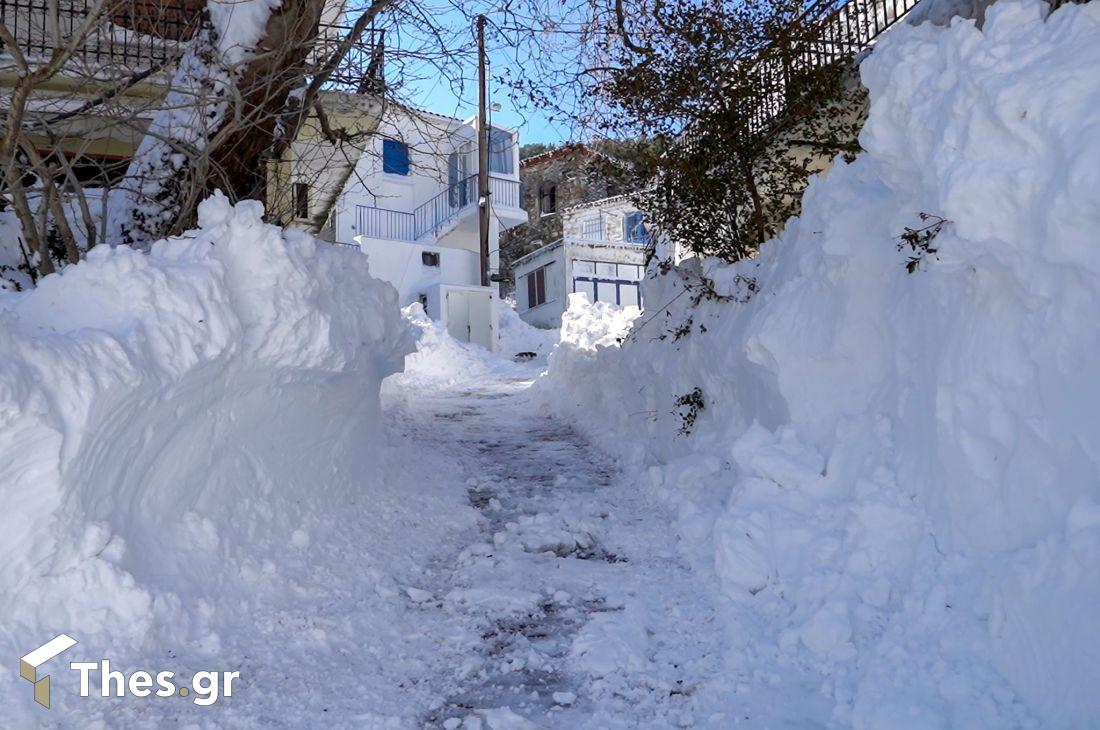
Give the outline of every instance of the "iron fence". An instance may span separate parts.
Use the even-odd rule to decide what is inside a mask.
[[[477,198],[477,176],[476,174],[449,185],[437,195],[414,209],[414,234],[417,239],[438,232],[442,225],[463,209],[475,203]]]
[[[426,202],[416,207],[411,213],[361,205],[356,205],[356,231],[358,235],[394,240],[413,241],[435,234],[450,220],[464,210],[477,203],[477,175],[475,174],[449,185]],[[490,195],[495,205],[518,208],[520,204],[518,181],[489,176]]]
[[[194,10],[186,1],[173,6],[153,1],[141,0],[102,6],[92,0],[57,0],[55,5],[48,0],[0,0],[0,18],[8,28],[22,53],[29,58],[42,58],[51,56],[57,46],[63,47],[80,34],[87,18],[97,12],[102,19],[92,26],[72,57],[72,63],[92,67],[113,64],[124,65],[128,70],[139,71],[165,65],[178,54],[179,42],[188,39],[194,31],[201,6]]]
[[[30,59],[49,58],[57,47],[63,47],[80,34],[87,19],[97,13],[100,18],[92,25],[73,55],[69,65],[69,71],[111,71],[138,73],[173,65],[181,53],[185,42],[193,35],[199,24],[205,0],[109,0],[101,5],[94,0],[0,0],[0,18],[11,33],[20,51]],[[371,77],[378,78],[381,74],[382,31],[370,28],[351,49],[332,77],[331,84],[365,86]],[[327,57],[350,30],[350,26],[322,23],[311,53],[318,59]],[[5,50],[0,42],[0,54]]]
[[[384,30],[375,28],[366,29],[358,42],[352,45],[340,63],[330,76],[328,85],[357,93],[377,92],[382,88],[383,72]],[[337,24],[321,24],[312,54],[317,60],[329,58],[352,30],[352,26]]]
[[[366,206],[356,205],[356,233],[363,236],[393,240],[414,241],[414,216],[410,213]]]
[[[521,208],[521,190],[519,181],[489,176],[489,188],[492,202],[495,205],[512,208]]]
[[[810,6],[789,23],[791,41],[769,47],[762,51],[753,69],[753,76],[759,80],[757,93],[747,98],[744,113],[748,120],[748,131],[753,134],[766,133],[800,97],[799,81],[828,66],[839,63],[850,63],[860,53],[869,48],[880,35],[916,7],[920,0],[850,0],[846,2],[823,0]]]

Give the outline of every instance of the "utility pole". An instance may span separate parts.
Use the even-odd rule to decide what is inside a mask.
[[[484,31],[486,20],[485,15],[477,15],[478,73],[478,120],[477,124],[478,144],[478,195],[481,286],[489,287],[489,238],[490,216],[490,196],[488,171],[489,149],[488,127],[486,122],[487,106],[487,93],[486,62],[484,40]]]

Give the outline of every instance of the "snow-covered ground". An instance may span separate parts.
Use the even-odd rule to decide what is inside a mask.
[[[258,205],[204,202],[198,231],[155,245],[150,255],[105,247],[29,292],[0,294],[6,359],[0,369],[3,498],[2,651],[15,658],[62,632],[79,643],[49,665],[52,709],[37,706],[14,661],[0,668],[0,725],[21,728],[47,719],[58,727],[547,727],[673,725],[732,722],[727,693],[713,690],[723,637],[711,606],[677,549],[672,516],[563,421],[538,410],[526,394],[544,366],[517,362],[457,343],[413,306],[401,317],[392,290],[369,278],[360,256],[260,222]],[[79,675],[66,664],[107,658],[115,671],[172,671],[182,687],[199,671],[238,671],[231,696],[202,707],[196,697],[78,697]],[[508,341],[523,351],[545,352],[554,336],[504,315]]]
[[[800,215],[754,259],[730,266],[703,261],[646,283],[647,310],[621,349],[565,345],[553,353],[541,400],[619,456],[643,486],[665,496],[678,512],[679,533],[700,577],[710,575],[737,649],[728,654],[723,674],[750,676],[745,688],[754,694],[775,678],[789,701],[825,703],[819,722],[863,728],[1090,728],[1100,726],[1096,665],[1100,652],[1100,394],[1095,377],[1100,359],[1100,203],[1100,3],[1064,6],[1052,15],[1036,0],[1001,0],[989,8],[981,31],[972,22],[898,27],[885,37],[860,69],[873,105],[860,139],[865,153],[810,183]],[[788,686],[791,675],[804,684],[805,694]],[[589,313],[573,311],[579,330]]]
[[[617,468],[567,425],[535,408],[526,393],[539,368],[510,363],[468,350],[429,324],[431,342],[412,360],[410,372],[390,379],[385,394],[400,433],[453,460],[470,502],[479,513],[460,553],[442,557],[415,597],[425,623],[452,627],[439,652],[442,662],[437,677],[426,678],[441,694],[420,720],[429,725],[506,728],[676,726],[693,721],[702,712],[716,713],[721,701],[699,691],[716,670],[721,638],[709,606],[678,553],[668,510],[620,478]],[[439,371],[447,363],[469,374],[457,382]]]
[[[698,262],[646,282],[646,313],[572,302],[558,343],[502,311],[503,358],[455,342],[415,306],[400,314],[393,289],[371,279],[363,256],[261,223],[259,205],[213,198],[200,207],[199,230],[154,245],[149,255],[104,247],[28,292],[0,291],[0,552],[0,727],[430,727],[1089,728],[1100,726],[1096,668],[1100,653],[1100,327],[1100,203],[1100,3],[1066,6],[1049,18],[1035,0],[999,0],[979,31],[971,22],[896,28],[861,67],[873,102],[860,157],[810,184],[802,214],[752,262]],[[104,659],[122,671],[239,671],[232,695],[206,708],[183,696],[80,698],[68,661]],[[13,660],[62,631],[80,642],[50,665],[53,709],[37,707]]]

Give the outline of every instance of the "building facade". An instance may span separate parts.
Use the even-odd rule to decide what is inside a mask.
[[[523,206],[528,215],[528,222],[507,232],[501,243],[501,272],[511,281],[513,261],[551,242],[563,238],[563,211],[576,205],[606,198],[625,191],[629,177],[627,166],[622,161],[597,151],[590,146],[578,143],[564,145],[522,159],[520,163],[520,176],[523,192]]]
[[[290,184],[295,191],[298,223],[337,243],[355,245],[369,258],[372,274],[396,287],[402,307],[420,301],[429,316],[443,323],[454,338],[495,350],[498,334],[495,305],[496,286],[481,286],[478,183],[477,118],[459,119],[392,104],[383,112],[377,130],[355,149],[355,163],[344,173],[319,175],[315,159],[303,156],[292,169]],[[520,204],[518,131],[490,124],[488,169],[489,193],[489,272],[494,273],[499,269],[499,241],[501,232],[526,222],[527,214]]]
[[[152,118],[162,107],[183,48],[199,27],[205,3],[201,0],[129,0],[101,5],[73,0],[45,3],[34,0],[0,0],[0,14],[18,49],[32,69],[47,65],[59,47],[73,44],[72,53],[58,71],[33,89],[24,114],[28,139],[43,158],[65,158],[81,184],[103,189],[121,179]],[[340,85],[361,82],[381,46],[381,32],[368,31],[332,76]],[[349,30],[343,22],[344,0],[326,0],[321,10],[313,54],[328,54]],[[10,89],[19,83],[21,69],[12,54],[0,46],[0,88]]]
[[[516,305],[521,318],[533,325],[545,328],[558,328],[570,293],[582,292],[592,301],[606,302],[618,306],[643,306],[639,282],[643,277],[650,232],[646,229],[643,213],[634,206],[625,194],[572,207],[562,212],[563,237],[520,258],[514,264]]]

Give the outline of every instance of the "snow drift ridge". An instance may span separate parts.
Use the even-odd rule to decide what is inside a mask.
[[[0,644],[6,656],[19,656],[30,638],[63,631],[76,635],[89,654],[109,649],[113,658],[133,656],[157,624],[159,642],[171,644],[171,633],[198,651],[216,650],[220,638],[207,621],[217,601],[261,600],[266,591],[287,590],[274,567],[283,551],[303,546],[310,523],[325,531],[376,469],[381,446],[379,392],[382,377],[399,370],[413,342],[390,286],[370,278],[365,257],[262,222],[259,203],[230,204],[217,195],[199,206],[200,230],[155,244],[149,256],[125,248],[96,247],[83,261],[22,294],[0,293],[0,454],[0,500],[5,508],[0,517],[0,613],[6,618]],[[4,672],[0,684],[20,681],[16,673]]]
[[[592,434],[616,434],[607,444],[648,469],[654,486],[679,505],[681,535],[724,592],[739,649],[729,670],[742,676],[772,662],[780,674],[807,667],[833,702],[833,720],[859,727],[1093,727],[1100,723],[1100,696],[1092,686],[1100,645],[1100,430],[1100,245],[1100,3],[1064,6],[1047,18],[1047,5],[1033,0],[1001,0],[990,8],[983,29],[960,19],[948,27],[902,25],[887,34],[861,68],[872,101],[859,158],[810,183],[801,213],[756,259],[728,266],[706,261],[703,270],[726,292],[742,277],[754,277],[760,289],[747,304],[706,302],[690,311],[676,274],[645,282],[650,311],[669,301],[674,326],[694,315],[694,333],[677,341],[654,339],[665,316],[641,327],[632,343],[594,351],[562,345],[551,357],[548,403],[569,410]],[[896,245],[905,227],[922,228],[921,212],[947,221],[912,275]],[[679,435],[674,399],[699,386],[706,402],[690,440]]]

